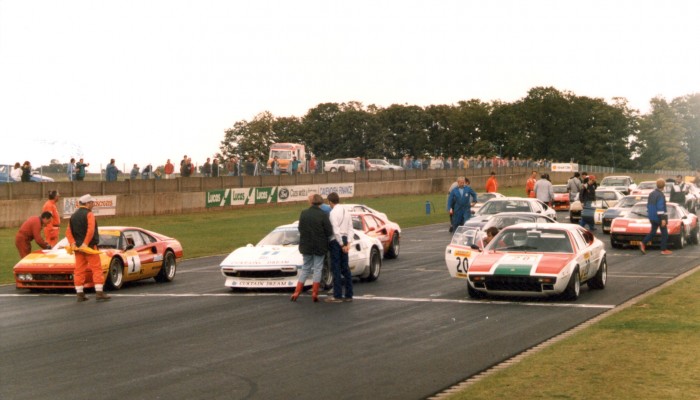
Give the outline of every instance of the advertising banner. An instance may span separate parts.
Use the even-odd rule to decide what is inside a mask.
[[[319,189],[318,185],[296,185],[294,186],[279,186],[277,194],[277,202],[281,203],[286,202],[306,201],[310,194],[317,193]]]
[[[95,216],[112,216],[116,215],[116,208],[117,198],[116,194],[111,196],[93,196],[96,200],[92,211]],[[62,218],[69,218],[79,206],[79,197],[68,197],[63,199],[63,205],[61,211]]]
[[[322,195],[325,199],[329,193],[334,192],[338,193],[339,197],[354,197],[354,183],[338,183],[336,184],[320,184],[318,193]]]
[[[551,171],[554,172],[577,172],[578,170],[578,164],[576,163],[552,163],[551,166]]]

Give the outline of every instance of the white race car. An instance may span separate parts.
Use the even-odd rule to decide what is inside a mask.
[[[303,263],[303,258],[298,249],[299,239],[298,222],[290,224],[279,226],[267,235],[256,245],[251,244],[237,249],[228,255],[220,265],[221,271],[225,278],[225,286],[235,289],[246,288],[295,288]],[[375,281],[380,275],[383,256],[383,248],[379,239],[370,237],[359,231],[355,230],[353,244],[349,253],[349,264],[352,275],[366,281]],[[332,287],[333,279],[329,266],[329,257],[326,257],[321,283],[322,289],[328,289]],[[310,286],[312,281],[310,276],[305,284]]]

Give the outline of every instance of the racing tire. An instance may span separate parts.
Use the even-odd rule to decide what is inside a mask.
[[[170,251],[166,251],[161,268],[157,275],[154,277],[155,281],[161,283],[170,282],[175,278],[177,268],[176,263],[176,258],[174,254]]]
[[[689,243],[695,245],[699,244],[700,242],[700,227],[696,227],[696,228],[692,230],[689,239]]]
[[[676,239],[675,242],[675,248],[679,249],[683,249],[685,247],[686,241],[685,226],[681,225],[681,229],[680,233]]]
[[[394,233],[392,237],[392,239],[390,247],[386,254],[387,258],[391,258],[394,259],[398,257],[400,252],[400,238],[398,233]]]
[[[331,290],[333,287],[333,275],[331,269],[330,254],[327,254],[324,260],[324,265],[322,271],[321,279],[320,284],[322,290]]]
[[[606,285],[607,279],[607,262],[605,256],[601,263],[595,276],[588,281],[587,284],[590,289],[604,289]]]
[[[579,273],[579,269],[580,268],[576,267],[571,276],[565,290],[564,290],[562,298],[569,300],[573,300],[571,301],[577,300],[580,294],[581,286],[580,278]]]
[[[624,247],[623,244],[617,241],[615,235],[611,235],[611,246],[616,249],[620,249]]]
[[[330,169],[330,172],[336,172],[338,171],[337,168],[333,167]]]
[[[369,274],[364,280],[367,282],[371,282],[376,281],[379,277],[381,270],[382,263],[381,256],[379,250],[375,247],[373,247],[370,253]]]
[[[122,287],[123,283],[123,274],[124,266],[122,260],[118,258],[113,258],[110,263],[107,275],[106,283],[109,288],[114,290],[118,290]]]
[[[473,299],[480,299],[485,298],[486,294],[474,288],[467,281],[467,292],[469,297]]]

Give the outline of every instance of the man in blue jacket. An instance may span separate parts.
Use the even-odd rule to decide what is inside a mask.
[[[657,188],[649,194],[647,205],[647,209],[648,217],[651,223],[651,230],[642,240],[639,247],[642,254],[646,254],[646,244],[650,244],[653,237],[659,228],[661,232],[661,255],[669,255],[673,253],[667,249],[668,229],[667,230],[668,219],[665,196],[663,191],[665,186],[665,181],[659,178],[656,182]]]
[[[463,177],[458,177],[457,186],[450,193],[448,199],[448,209],[451,216],[452,227],[453,231],[459,226],[463,225],[471,216],[471,206],[477,202],[477,196],[473,189],[469,185],[469,180]]]

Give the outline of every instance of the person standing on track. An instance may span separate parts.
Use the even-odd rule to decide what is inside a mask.
[[[667,249],[668,231],[667,227],[668,223],[668,218],[665,195],[663,191],[666,183],[663,179],[657,179],[656,184],[657,188],[649,194],[647,202],[647,211],[648,217],[651,223],[651,227],[650,231],[642,240],[638,246],[642,254],[646,254],[646,244],[650,244],[658,229],[661,233],[661,241],[660,246],[662,255],[669,255],[673,253]]]
[[[329,214],[323,211],[320,207],[324,200],[320,194],[310,194],[308,199],[311,206],[302,212],[299,219],[298,227],[300,234],[299,250],[303,257],[303,267],[298,279],[296,289],[290,300],[295,302],[303,289],[305,281],[309,275],[313,275],[312,294],[312,298],[314,302],[318,302],[318,293],[320,286],[325,257],[328,250],[328,239],[333,236],[333,229],[329,218]]]
[[[42,211],[51,213],[52,217],[51,222],[44,227],[44,237],[47,243],[49,243],[52,247],[58,243],[60,228],[60,215],[58,211],[57,203],[60,197],[58,191],[53,190],[48,192],[48,199],[43,206]]]
[[[340,202],[340,197],[335,191],[326,196],[332,209],[330,213],[330,219],[333,230],[333,235],[330,244],[331,268],[333,276],[333,296],[326,298],[326,302],[334,303],[349,302],[353,301],[353,293],[352,276],[349,266],[349,260],[348,256],[353,236],[353,226],[351,213],[341,206],[338,206]],[[345,292],[345,297],[343,297],[343,288]]]
[[[82,302],[88,300],[84,292],[84,286],[87,271],[90,271],[95,288],[97,300],[108,300],[112,298],[103,292],[104,279],[99,252],[97,248],[99,241],[98,225],[92,210],[96,201],[89,193],[79,198],[79,207],[71,216],[69,225],[66,231],[66,235],[69,245],[69,252],[73,252],[75,256],[74,284],[76,289],[77,301]]]
[[[453,232],[459,226],[463,225],[468,220],[471,218],[471,206],[477,202],[477,196],[473,189],[469,185],[469,180],[464,177],[459,177],[457,181],[458,185],[450,193],[448,200],[448,208],[449,212],[452,217],[452,224]]]

